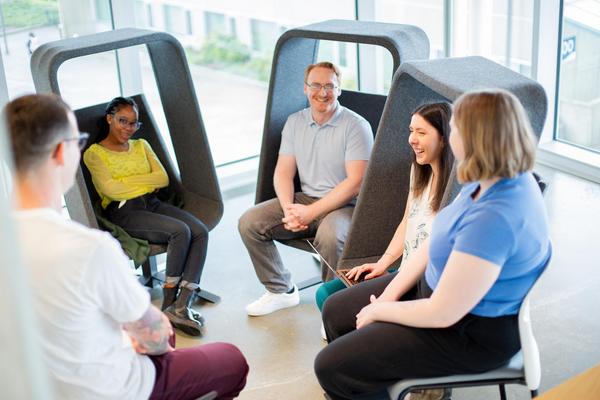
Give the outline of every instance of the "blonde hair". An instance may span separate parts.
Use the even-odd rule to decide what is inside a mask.
[[[341,72],[339,68],[334,64],[333,63],[324,61],[325,62],[321,62],[313,64],[308,65],[305,69],[304,74],[304,82],[306,83],[309,75],[311,71],[315,68],[325,68],[333,71],[336,76],[339,85],[341,85]]]
[[[529,120],[522,105],[515,95],[505,90],[497,89],[488,89],[479,91],[468,92],[460,96],[454,103],[453,112],[454,123],[462,139],[464,150],[464,159],[458,164],[457,178],[461,183],[470,182],[498,177],[512,178],[518,174],[532,169],[535,159],[536,143]]]

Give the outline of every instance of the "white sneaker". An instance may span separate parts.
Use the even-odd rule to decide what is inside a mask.
[[[257,300],[247,305],[246,309],[248,316],[260,316],[269,314],[281,309],[293,307],[299,304],[300,300],[298,288],[294,285],[294,289],[292,293],[282,293],[280,294],[272,293],[268,291]]]
[[[324,325],[322,322],[320,330],[321,336],[324,341],[327,341],[327,338],[324,326]]]

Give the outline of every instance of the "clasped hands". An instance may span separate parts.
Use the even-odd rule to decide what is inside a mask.
[[[281,219],[284,224],[284,228],[293,232],[297,232],[302,231],[308,229],[309,224],[313,221],[316,217],[310,205],[306,205],[293,203],[288,205],[283,208],[284,214],[284,218]]]

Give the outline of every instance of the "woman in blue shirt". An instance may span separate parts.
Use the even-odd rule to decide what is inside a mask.
[[[387,386],[401,379],[413,377],[431,377],[462,373],[477,373],[503,366],[520,348],[517,314],[521,303],[550,257],[550,245],[546,212],[539,188],[531,173],[535,155],[535,141],[523,107],[515,96],[503,90],[484,90],[465,94],[455,101],[451,123],[450,145],[458,163],[457,178],[464,186],[456,199],[436,216],[429,241],[418,249],[398,273],[371,280],[335,294],[328,299],[323,310],[324,325],[330,342],[315,359],[315,370],[320,383],[332,399],[348,399],[383,393]]]

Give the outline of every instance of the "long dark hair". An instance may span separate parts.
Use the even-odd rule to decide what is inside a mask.
[[[104,116],[101,117],[98,122],[99,130],[99,134],[96,139],[97,143],[102,141],[107,137],[109,133],[110,127],[106,119],[106,116],[117,113],[121,108],[127,106],[131,106],[139,115],[139,110],[136,102],[132,98],[126,97],[116,97],[109,102],[106,107]]]
[[[425,119],[428,123],[434,127],[441,136],[442,146],[439,165],[440,165],[439,175],[435,186],[432,190],[433,196],[430,205],[431,209],[436,212],[441,208],[441,204],[445,189],[449,181],[451,171],[454,160],[449,143],[451,108],[450,104],[446,102],[437,102],[420,105],[413,113],[418,115]],[[412,156],[412,163],[414,174],[413,186],[412,189],[414,198],[419,198],[423,193],[429,183],[433,171],[430,165],[421,165],[417,163],[415,155],[413,151]]]

